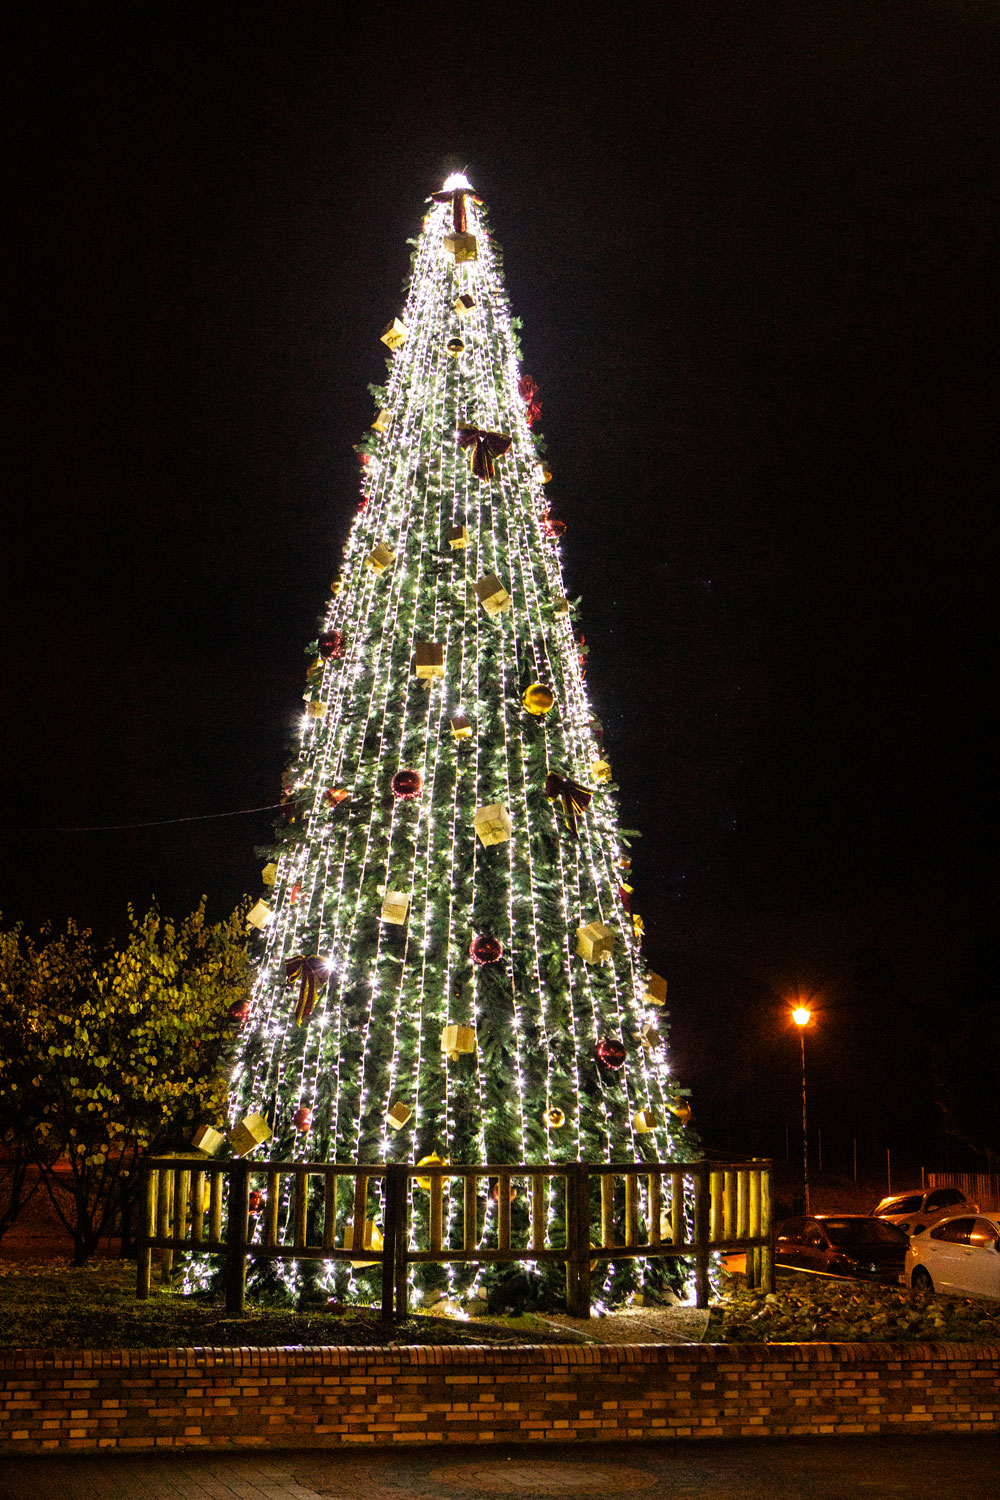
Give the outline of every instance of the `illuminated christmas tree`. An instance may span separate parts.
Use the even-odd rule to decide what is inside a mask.
[[[252,1118],[237,1146],[288,1160],[524,1162],[671,1160],[686,1155],[679,1135],[688,1107],[669,1075],[665,1049],[665,981],[644,971],[611,770],[585,686],[584,660],[560,569],[560,523],[549,514],[536,387],[519,369],[516,334],[485,209],[460,175],[429,200],[404,308],[381,336],[392,353],[371,433],[360,446],[362,497],[308,668],[299,752],[286,780],[288,819],[264,881],[274,887],[250,916],[260,925],[264,951],[234,1080],[231,1124]]]

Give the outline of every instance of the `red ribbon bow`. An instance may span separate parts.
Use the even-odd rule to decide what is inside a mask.
[[[532,427],[541,415],[542,408],[539,398],[539,389],[532,376],[525,374],[518,381],[518,392],[526,407],[526,418],[528,426]]]
[[[309,1019],[315,1006],[318,984],[326,982],[329,976],[327,961],[318,955],[310,956],[303,955],[285,961],[286,982],[290,982],[297,978],[301,981],[295,1012],[296,1025],[300,1026]]]
[[[493,433],[470,427],[460,427],[457,431],[457,438],[460,448],[471,448],[469,457],[471,472],[481,479],[492,480],[495,474],[494,459],[506,453],[512,444],[512,438],[506,435]]]
[[[467,223],[465,203],[466,189],[456,189],[432,194],[430,199],[437,203],[444,203],[451,202],[453,210],[453,227],[456,234],[466,234]]]
[[[581,786],[571,779],[563,777],[555,772],[549,772],[544,787],[545,796],[553,800],[561,798],[566,822],[573,836],[577,838],[577,815],[583,813],[589,805],[593,796],[592,791]]]

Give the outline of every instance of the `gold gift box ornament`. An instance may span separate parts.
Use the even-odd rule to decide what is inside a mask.
[[[235,1156],[242,1157],[273,1138],[273,1131],[265,1118],[258,1113],[251,1113],[238,1123],[228,1134],[229,1143]]]
[[[450,718],[450,727],[452,735],[456,740],[464,740],[470,738],[472,734],[472,727],[469,718],[463,714],[456,714]]]
[[[394,925],[405,925],[407,919],[410,897],[408,892],[385,890],[383,896],[381,910],[381,918],[384,922]]]
[[[267,926],[273,915],[273,910],[263,899],[259,899],[248,912],[246,918],[247,931],[254,929],[261,931]]]
[[[663,1045],[663,1038],[655,1024],[649,1023],[643,1029],[640,1035],[643,1046],[650,1054],[657,1052]]]
[[[462,1024],[449,1023],[443,1029],[441,1036],[441,1052],[449,1057],[452,1062],[457,1062],[461,1055],[473,1054],[476,1050],[476,1034],[472,1027]]]
[[[383,1248],[383,1236],[380,1227],[372,1220],[365,1221],[362,1233],[362,1243],[360,1247],[355,1241],[353,1219],[347,1221],[345,1228],[345,1249],[374,1251],[379,1254]],[[370,1269],[378,1263],[366,1260],[358,1261],[352,1260],[350,1263],[353,1269]]]
[[[371,428],[375,431],[381,434],[385,434],[389,430],[391,419],[388,409],[381,409],[371,424]]]
[[[467,549],[469,538],[468,528],[464,523],[447,529],[446,537],[449,547],[454,550]]]
[[[380,336],[380,340],[393,352],[404,344],[408,336],[408,331],[405,325],[398,317],[394,317],[392,321]]]
[[[505,807],[500,804],[492,804],[478,808],[473,820],[473,827],[482,844],[487,847],[509,841],[512,834],[512,821]]]
[[[399,1100],[391,1105],[386,1114],[387,1123],[395,1130],[403,1129],[412,1116],[412,1108],[403,1101]]]
[[[510,610],[512,600],[500,581],[494,574],[486,574],[474,584],[475,593],[485,612],[491,617]]]
[[[202,1125],[196,1131],[192,1139],[192,1146],[198,1150],[209,1156],[215,1156],[225,1140],[224,1133],[215,1128],[208,1125]]]
[[[377,543],[365,558],[365,566],[377,574],[384,572],[394,559],[394,553],[382,543]]]
[[[444,676],[444,645],[436,642],[418,642],[415,647],[414,660],[414,670],[417,677],[428,682],[436,678]]]
[[[615,932],[605,924],[598,921],[594,921],[577,928],[577,954],[588,963],[599,963],[613,955],[615,944]]]
[[[662,1007],[666,1002],[668,987],[667,980],[655,973],[651,973],[647,976],[645,990],[643,998],[651,1004]]]
[[[261,877],[262,883],[272,888],[276,882],[278,871],[278,866],[276,862],[270,862],[261,870]]]
[[[655,1112],[650,1109],[643,1109],[636,1112],[633,1118],[633,1124],[637,1134],[650,1133],[655,1127],[657,1123]]]
[[[456,233],[444,236],[443,245],[446,253],[452,257],[457,265],[478,259],[478,246],[476,236],[469,233]]]
[[[472,310],[475,305],[474,297],[468,292],[458,295],[453,304],[453,308],[455,312],[460,318],[466,316]]]

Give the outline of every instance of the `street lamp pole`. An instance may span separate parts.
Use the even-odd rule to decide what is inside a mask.
[[[799,1030],[802,1070],[802,1121],[804,1213],[810,1215],[810,1199],[808,1165],[807,1100],[805,1046],[804,1040],[805,1030],[811,1019],[811,1012],[807,1006],[799,1005],[792,1013],[792,1017]]]

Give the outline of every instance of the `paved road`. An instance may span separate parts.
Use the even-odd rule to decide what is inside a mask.
[[[997,1500],[1000,1495],[1000,1435],[969,1437],[862,1438],[641,1443],[547,1448],[501,1447],[326,1451],[312,1450],[254,1454],[24,1458],[0,1460],[0,1500],[248,1500],[489,1500],[512,1495],[524,1500],[610,1500],[619,1495],[648,1496],[650,1500],[910,1500],[923,1496],[941,1500]]]

